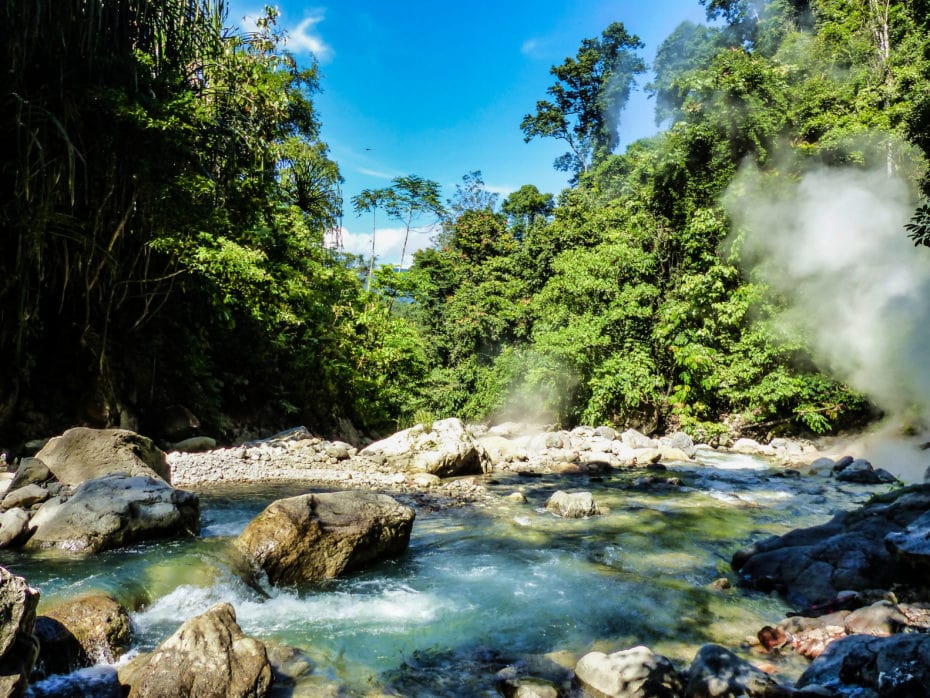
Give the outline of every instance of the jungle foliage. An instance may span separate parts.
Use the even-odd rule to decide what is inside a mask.
[[[738,170],[749,162],[774,181],[797,177],[814,164],[887,167],[926,188],[930,40],[926,4],[871,0],[778,0],[705,2],[711,25],[681,24],[658,49],[654,81],[645,88],[656,98],[657,120],[666,130],[618,153],[607,137],[581,136],[587,110],[565,100],[546,104],[521,124],[526,134],[601,143],[594,158],[574,158],[577,185],[561,194],[556,207],[513,215],[529,199],[522,189],[503,204],[507,222],[490,208],[451,220],[442,248],[419,253],[413,271],[419,321],[428,340],[430,403],[435,413],[458,413],[468,418],[541,416],[565,424],[606,422],[650,428],[679,426],[710,436],[723,422],[756,433],[805,430],[823,432],[870,417],[867,399],[814,367],[802,336],[786,335],[777,320],[784,302],[741,265],[741,242],[720,201]],[[580,57],[552,70],[561,79],[567,69],[581,70]],[[588,134],[600,134],[603,127],[588,119]],[[632,36],[624,44],[627,53],[639,47]],[[599,43],[584,41],[578,57]],[[596,91],[577,98],[597,103]],[[573,84],[592,84],[575,76]]]
[[[14,439],[79,423],[135,426],[157,435],[160,415],[169,405],[183,405],[201,417],[206,430],[229,436],[237,423],[329,429],[344,418],[367,430],[391,428],[419,413],[480,419],[543,416],[564,424],[606,422],[649,429],[679,426],[710,435],[725,420],[748,428],[829,430],[867,417],[867,400],[813,367],[802,336],[785,336],[775,321],[783,301],[740,266],[741,238],[728,219],[721,198],[740,167],[749,162],[774,180],[799,176],[811,164],[884,167],[902,173],[928,194],[925,161],[930,149],[930,5],[924,0],[705,0],[709,25],[681,24],[658,49],[650,91],[664,132],[619,150],[618,115],[644,68],[640,40],[617,21],[551,72],[557,81],[520,125],[526,138],[557,138],[570,150],[557,164],[574,175],[573,186],[554,197],[528,184],[501,202],[484,188],[480,172],[469,172],[446,207],[435,182],[413,175],[352,199],[356,209],[395,219],[409,229],[418,212],[444,218],[435,247],[417,252],[407,273],[341,254],[325,244],[342,211],[340,172],[322,139],[312,97],[319,86],[316,65],[300,66],[283,49],[272,9],[252,34],[228,31],[222,0],[60,0],[2,4],[0,147],[0,358],[0,437]],[[925,207],[910,228],[916,242],[930,240]]]

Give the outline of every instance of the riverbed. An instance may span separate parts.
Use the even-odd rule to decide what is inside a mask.
[[[498,473],[482,478],[491,496],[477,504],[449,507],[424,506],[411,494],[396,497],[418,509],[408,552],[362,573],[299,590],[245,585],[231,569],[226,546],[271,500],[312,490],[301,484],[226,487],[201,490],[202,532],[200,538],[143,544],[89,558],[2,552],[0,562],[41,591],[43,606],[95,589],[111,593],[133,610],[135,637],[132,653],[151,650],[182,623],[219,601],[231,601],[244,631],[268,643],[284,643],[302,650],[311,668],[303,679],[307,686],[338,688],[346,695],[495,695],[495,681],[506,673],[529,674],[564,685],[577,658],[591,650],[613,651],[643,644],[685,666],[701,644],[715,641],[758,663],[772,663],[779,682],[791,682],[807,663],[791,657],[779,660],[755,654],[747,642],[760,627],[781,620],[790,608],[778,596],[711,586],[722,576],[737,581],[729,567],[731,553],[756,539],[823,522],[838,510],[856,507],[882,487],[843,484],[824,477],[796,475],[761,458],[703,450],[697,463],[670,465],[665,473],[629,468],[598,475],[534,476]],[[584,519],[562,519],[544,510],[545,501],[555,490],[590,491],[604,514]],[[526,503],[510,502],[505,495],[522,491]],[[679,478],[681,486],[661,484],[665,478]],[[638,478],[659,476],[650,486]]]

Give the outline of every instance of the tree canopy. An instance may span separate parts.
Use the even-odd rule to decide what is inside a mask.
[[[874,169],[913,188],[914,217],[901,234],[930,247],[930,134],[930,4],[898,0],[703,0],[711,25],[682,24],[658,47],[650,93],[662,132],[619,149],[620,114],[644,69],[641,40],[617,20],[550,71],[556,82],[518,126],[526,139],[556,138],[569,149],[555,164],[573,176],[570,188],[547,194],[528,182],[499,202],[477,169],[466,173],[445,206],[439,183],[413,173],[351,197],[350,206],[372,216],[372,249],[368,260],[328,247],[324,241],[340,225],[342,177],[326,146],[314,100],[320,79],[316,63],[300,65],[285,51],[272,9],[251,33],[229,32],[220,0],[116,1],[3,4],[0,141],[0,343],[0,438],[14,439],[79,423],[137,427],[157,434],[168,407],[183,404],[221,437],[297,422],[332,430],[347,422],[369,431],[388,429],[425,414],[481,419],[542,417],[565,424],[605,422],[648,429],[681,427],[707,439],[728,428],[766,435],[785,430],[821,432],[861,423],[876,413],[866,398],[814,361],[810,337],[783,329],[787,295],[754,272],[751,247],[727,203],[750,170],[761,188],[784,188],[815,168]],[[434,246],[414,252],[410,269],[374,268],[378,222],[393,218],[409,234],[423,217],[442,221]]]

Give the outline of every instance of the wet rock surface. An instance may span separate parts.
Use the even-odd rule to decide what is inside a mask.
[[[42,675],[63,674],[99,663],[113,663],[129,649],[131,636],[129,611],[110,595],[102,593],[91,593],[46,609],[36,620],[36,633],[42,646],[36,671]]]
[[[39,592],[29,586],[25,580],[0,567],[0,696],[21,695],[26,688],[31,671],[38,655],[39,645],[34,633],[37,606],[39,599]]]
[[[804,672],[796,684],[798,688],[810,690],[820,686],[831,695],[862,698],[897,697],[904,698],[926,696],[930,682],[930,634],[903,634],[885,638],[856,635],[836,641]]]
[[[312,582],[336,577],[345,572],[359,569],[371,563],[403,552],[408,545],[415,514],[414,510],[386,495],[354,491],[344,491],[326,494],[309,494],[276,501],[270,505],[246,527],[234,544],[251,566],[264,572],[271,584],[286,585]]]
[[[182,625],[174,634],[163,642],[150,655],[141,655],[119,669],[119,682],[128,688],[129,698],[176,698],[181,695],[201,698],[225,698],[229,696],[251,696],[258,698],[267,694],[272,684],[272,671],[264,645],[259,641],[245,635],[236,621],[235,611],[229,603],[220,603]]]
[[[823,525],[792,531],[784,535],[763,540],[733,554],[732,565],[744,584],[762,590],[774,589],[785,595],[791,603],[800,608],[815,606],[829,601],[845,590],[885,589],[898,582],[917,582],[905,556],[897,554],[894,541],[904,540],[898,536],[930,509],[930,485],[915,485],[878,497],[858,510],[839,514]],[[893,544],[885,545],[889,535]]]

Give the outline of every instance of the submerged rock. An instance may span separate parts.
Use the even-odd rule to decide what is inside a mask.
[[[50,440],[36,456],[60,482],[69,485],[77,485],[85,481],[116,473],[121,473],[132,476],[156,477],[170,483],[170,472],[165,455],[150,439],[131,431],[119,429],[96,429],[79,427],[68,430],[61,435]]]
[[[196,496],[186,491],[173,489],[162,480],[146,476],[130,476],[123,474],[114,474],[83,482],[66,502],[51,500],[42,506],[30,522],[36,530],[26,544],[26,548],[37,549],[55,548],[68,551],[94,553],[123,546],[138,541],[152,538],[195,535],[199,532],[199,503]]]
[[[39,646],[34,631],[39,592],[29,586],[23,578],[14,575],[5,568],[0,567],[0,696],[21,695],[25,691],[29,677],[38,654]]]
[[[407,548],[415,514],[412,508],[402,505],[389,496],[359,491],[345,491],[326,494],[308,494],[275,501],[251,522],[233,543],[252,567],[265,571],[271,584],[284,585],[312,582],[332,578],[402,552]]]
[[[483,447],[469,433],[461,421],[455,418],[436,421],[429,426],[419,425],[399,432],[388,438],[371,444],[361,451],[361,455],[382,460],[391,467],[402,471],[425,472],[442,477],[485,473],[490,467],[490,460]]]
[[[129,612],[116,599],[105,593],[92,593],[64,602],[46,610],[36,621],[36,634],[42,644],[37,668],[45,675],[63,674],[99,663],[113,663],[129,649],[131,633]]]
[[[681,677],[667,657],[653,653],[648,647],[639,646],[630,649],[607,654],[600,652],[592,652],[582,657],[575,667],[575,679],[582,687],[595,695],[615,698],[675,698],[681,695],[682,689]]]
[[[272,682],[272,672],[265,648],[261,642],[244,634],[237,623],[234,609],[229,603],[219,603],[201,615],[186,622],[151,654],[141,656],[119,669],[120,683],[129,687],[128,698],[176,698],[180,696],[203,698],[225,698],[229,696],[257,697],[266,696]]]
[[[569,493],[559,490],[552,495],[546,504],[546,510],[554,513],[564,518],[582,518],[598,514],[599,510],[590,492],[579,492]]]

